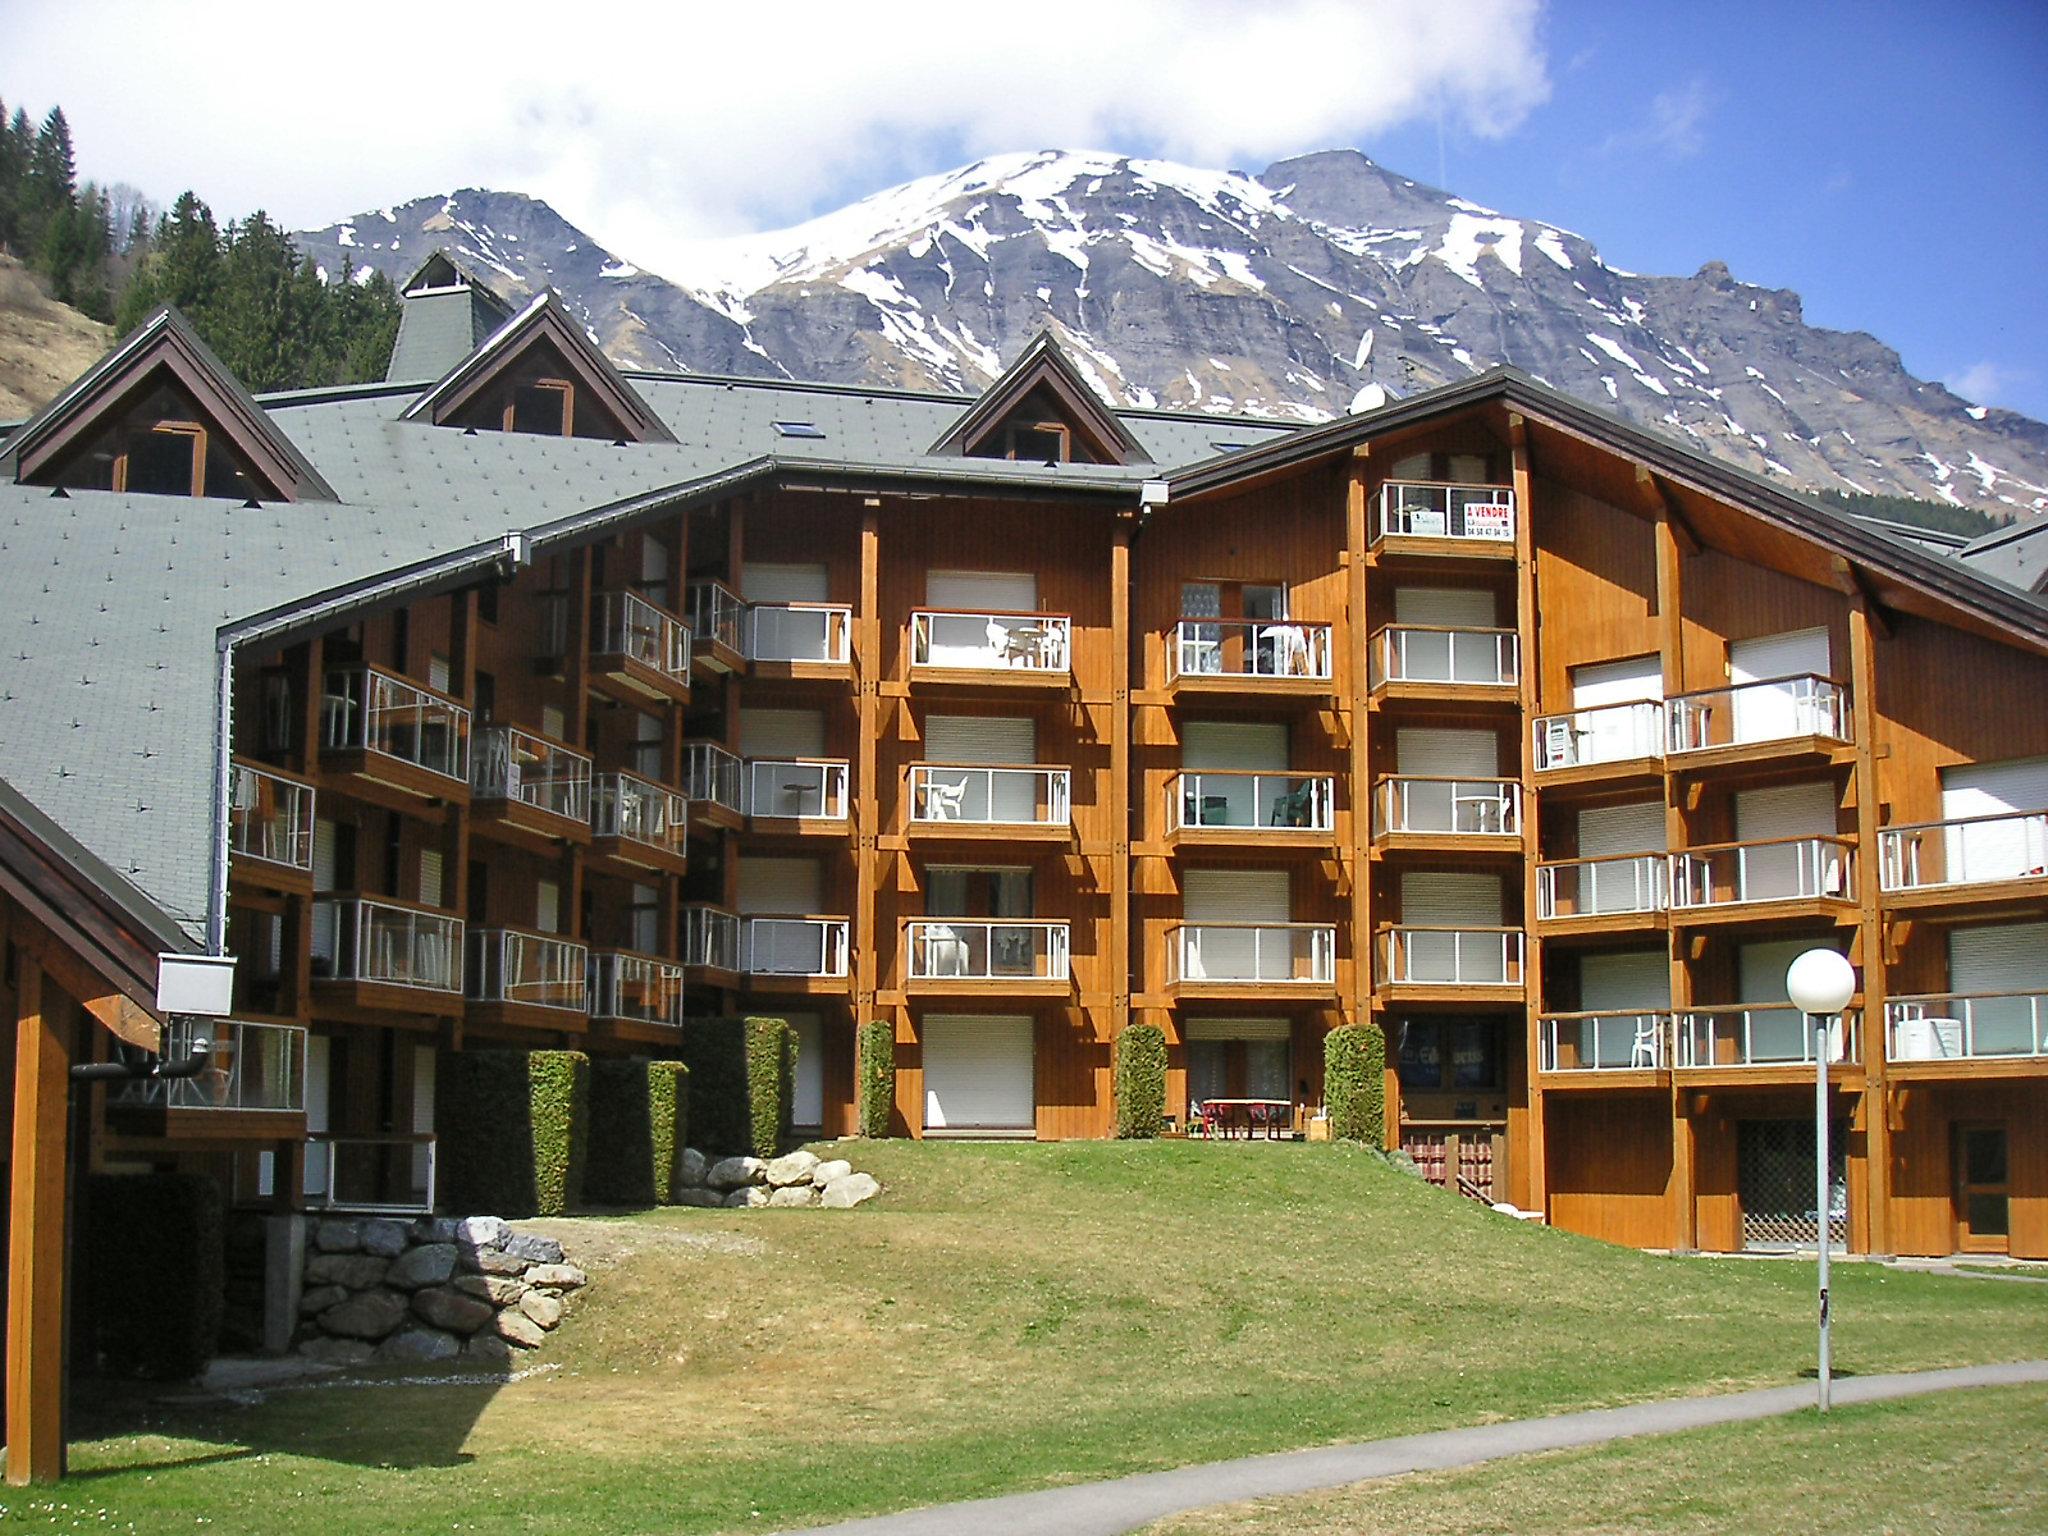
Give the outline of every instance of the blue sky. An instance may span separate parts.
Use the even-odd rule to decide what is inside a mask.
[[[1920,376],[1945,380],[1970,399],[2048,417],[2048,287],[2036,278],[2048,217],[2048,2],[1969,0],[1962,4],[1514,0],[1033,0],[1030,29],[1003,10],[943,0],[779,0],[768,27],[758,6],[613,0],[566,32],[555,0],[495,0],[487,12],[435,17],[402,0],[355,0],[346,14],[266,0],[207,0],[205,28],[176,0],[8,0],[0,95],[37,113],[60,101],[73,122],[82,174],[133,183],[163,202],[192,186],[226,218],[261,207],[292,227],[311,227],[426,194],[481,185],[539,195],[612,249],[654,271],[698,240],[784,226],[908,178],[1007,150],[1105,149],[1249,169],[1310,149],[1347,146],[1476,201],[1578,230],[1625,270],[1687,274],[1719,258],[1742,280],[1800,292],[1809,323],[1875,333]],[[231,81],[232,111],[195,106],[195,80]]]

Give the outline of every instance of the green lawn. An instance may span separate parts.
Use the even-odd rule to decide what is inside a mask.
[[[1287,1447],[1792,1379],[1812,1359],[1812,1268],[1804,1264],[1655,1258],[1517,1223],[1424,1186],[1350,1147],[1181,1143],[949,1146],[884,1143],[852,1149],[887,1192],[861,1211],[664,1212],[554,1224],[596,1280],[545,1354],[558,1369],[489,1388],[386,1384],[277,1393],[257,1408],[152,1408],[147,1419],[104,1420],[57,1503],[0,1495],[12,1520],[147,1531],[192,1529],[198,1519],[248,1532],[586,1531],[761,1531],[861,1513]],[[2048,1288],[1843,1265],[1837,1272],[1836,1361],[1847,1372],[2023,1358],[2048,1339]]]
[[[1575,1533],[1717,1533],[1794,1530],[1805,1536],[1867,1536],[1893,1532],[1927,1536],[2001,1536],[2048,1529],[2048,1386],[1957,1393],[1737,1425],[1354,1486],[1331,1493],[1226,1506],[1149,1526],[1143,1536],[1403,1536],[1415,1531],[1458,1531],[1470,1536],[1571,1536]]]

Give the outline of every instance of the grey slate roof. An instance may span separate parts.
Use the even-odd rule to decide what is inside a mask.
[[[1956,556],[1975,570],[2033,592],[2048,590],[2048,513],[2042,513],[1982,535],[1968,543]]]

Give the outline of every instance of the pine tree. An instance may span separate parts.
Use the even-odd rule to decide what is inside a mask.
[[[189,190],[181,194],[169,212],[160,219],[146,255],[118,306],[116,328],[124,332],[135,328],[160,304],[172,304],[197,324],[209,312],[220,284],[224,249],[209,206]]]
[[[14,133],[8,129],[4,102],[0,102],[0,250],[17,251],[19,208],[26,162],[19,149]]]
[[[22,208],[21,244],[24,251],[35,251],[40,258],[45,231],[60,211],[74,206],[76,199],[75,161],[68,124],[60,107],[53,106],[32,138],[27,167]]]

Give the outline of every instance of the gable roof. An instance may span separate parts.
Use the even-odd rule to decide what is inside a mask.
[[[635,442],[674,442],[669,428],[571,317],[559,295],[551,289],[540,294],[416,400],[400,419],[442,423],[534,348],[551,343],[578,378],[630,430]]]
[[[981,394],[976,403],[926,451],[933,456],[967,455],[1036,390],[1045,389],[1072,423],[1094,438],[1112,463],[1150,463],[1149,455],[1079,371],[1049,328],[1041,331],[1010,366]]]
[[[336,500],[334,490],[178,312],[169,305],[162,306],[25,424],[7,443],[5,459],[17,480],[25,481],[98,426],[105,411],[135,390],[160,368],[168,373],[239,452],[287,500]]]

